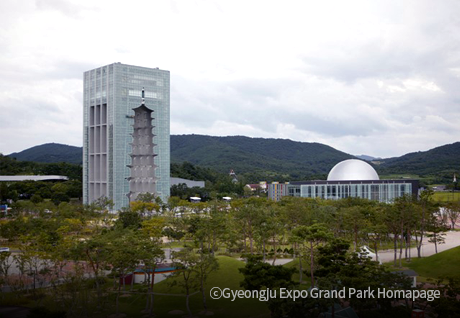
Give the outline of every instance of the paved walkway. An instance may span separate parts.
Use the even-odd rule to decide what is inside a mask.
[[[460,232],[456,231],[452,231],[446,233],[445,240],[445,244],[438,244],[438,253],[455,247],[460,246]],[[427,237],[424,237],[421,252],[421,256],[424,257],[430,256],[436,253],[435,250],[435,243],[429,243]],[[381,262],[389,262],[394,260],[394,251],[392,248],[391,250],[379,251],[378,255]],[[411,258],[417,258],[417,248],[411,248]],[[405,256],[405,252],[403,248],[402,258],[406,257]],[[399,248],[396,254],[399,260]]]
[[[455,247],[460,246],[460,231],[451,231],[446,233],[445,240],[445,244],[438,244],[438,253]],[[435,254],[435,243],[429,243],[426,236],[423,241],[421,252],[421,256],[424,257],[430,256]],[[384,250],[378,251],[380,261],[384,263],[386,262],[390,262],[394,260],[394,249]],[[288,259],[283,258],[275,260],[275,265],[283,265],[293,260],[292,258]],[[417,258],[417,248],[411,248],[411,258]],[[266,262],[272,264],[273,259],[267,259]],[[405,258],[405,250],[403,249],[402,257]],[[396,254],[399,260],[399,248]]]

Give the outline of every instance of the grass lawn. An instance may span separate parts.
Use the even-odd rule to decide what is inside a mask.
[[[404,266],[410,268],[414,270],[423,278],[440,278],[449,276],[451,277],[460,278],[460,247],[456,247],[440,253],[431,256],[418,259],[419,258],[415,258],[410,262],[404,262]]]
[[[231,299],[222,298],[214,301],[209,295],[211,288],[218,287],[222,289],[227,288],[234,290],[243,289],[239,285],[243,279],[243,275],[239,273],[238,269],[244,266],[244,262],[225,256],[218,256],[219,266],[218,271],[211,273],[207,280],[206,289],[206,299],[209,311],[212,311],[216,317],[259,317],[261,318],[270,317],[270,313],[266,302],[261,302],[256,299],[238,299],[232,302]],[[177,296],[169,296],[155,295],[154,313],[160,317],[175,317],[167,313],[173,310],[180,310],[187,314],[185,301],[185,297]],[[195,317],[204,317],[203,310],[202,296],[200,292],[190,298],[190,307]],[[184,291],[177,287],[170,287],[167,279],[155,285],[154,292],[158,293],[179,294],[184,294]]]
[[[227,256],[218,256],[220,269],[210,275],[207,282],[207,291],[206,295],[208,307],[215,317],[254,317],[267,318],[271,316],[266,302],[260,302],[255,299],[238,299],[233,302],[229,299],[222,298],[217,300],[210,299],[209,292],[212,287],[227,288],[234,290],[242,289],[239,285],[243,278],[238,269],[244,266],[243,262]],[[460,246],[441,253],[428,257],[420,259],[413,259],[411,263],[406,262],[402,263],[404,267],[414,269],[420,276],[419,281],[425,281],[429,278],[438,278],[447,276],[451,276],[460,278],[459,263],[460,265]],[[155,301],[154,312],[157,317],[181,317],[187,314],[184,296],[171,296],[155,295]],[[141,296],[133,296],[121,299],[120,311],[136,317],[141,317],[140,312],[145,304],[145,297]],[[190,298],[190,307],[195,317],[204,317],[201,293],[198,293]],[[154,291],[157,293],[178,294],[184,294],[184,291],[177,287],[170,287],[167,280],[155,285]],[[282,266],[296,268],[296,272],[293,276],[293,281],[298,282],[299,278],[298,267],[298,260],[296,259]],[[310,277],[304,274],[303,279],[305,288],[308,288]],[[185,314],[175,316],[168,313],[174,310],[180,310]],[[305,262],[304,269],[309,266]]]
[[[399,174],[394,174],[380,175],[380,179],[420,179],[419,175],[413,174],[406,174],[403,173]]]
[[[459,201],[460,199],[460,192],[456,192],[452,193],[451,191],[449,192],[445,191],[447,192],[434,192],[433,199],[436,201],[440,202]]]
[[[243,279],[243,275],[239,273],[238,269],[244,267],[245,263],[236,259],[225,256],[218,256],[219,269],[209,275],[206,286],[206,299],[209,312],[212,312],[214,317],[235,318],[270,318],[270,313],[267,303],[256,299],[238,299],[234,300],[225,298],[213,300],[210,296],[210,288],[217,287],[223,289],[228,288],[233,291],[242,289],[239,284]],[[188,317],[186,302],[185,291],[176,286],[170,287],[169,281],[180,278],[168,278],[154,286],[154,293],[174,294],[170,296],[162,295],[154,295],[154,311],[155,317]],[[131,287],[127,286],[126,291],[119,299],[119,312],[129,317],[137,318],[146,317],[144,312],[146,301],[146,294],[129,292]],[[58,302],[49,296],[36,300],[26,297],[17,298],[12,294],[8,294],[2,301],[4,305],[34,307],[39,305],[51,310],[59,309]],[[111,304],[98,314],[94,303],[85,309],[93,317],[107,317],[115,313],[115,302],[116,292],[112,291],[106,300]],[[190,297],[190,308],[194,317],[207,317],[203,311],[202,295],[200,292]],[[82,297],[95,297],[94,291],[87,293],[83,293]],[[112,286],[112,280],[107,280],[108,284]],[[140,285],[136,285],[134,290],[139,289]],[[191,293],[199,290],[195,289]]]

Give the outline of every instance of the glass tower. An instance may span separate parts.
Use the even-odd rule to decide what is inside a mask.
[[[127,165],[131,165],[131,148],[134,119],[134,109],[140,105],[142,88],[145,88],[145,106],[152,110],[153,123],[152,134],[155,136],[153,140],[155,157],[154,163],[157,167],[155,173],[156,179],[156,194],[165,202],[169,196],[170,192],[170,72],[163,70],[115,63],[88,71],[84,73],[83,104],[84,108],[83,153],[83,199],[86,204],[90,203],[104,196],[112,200],[116,210],[129,205],[128,199],[130,170]]]

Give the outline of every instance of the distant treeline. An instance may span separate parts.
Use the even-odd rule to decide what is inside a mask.
[[[56,163],[41,163],[29,161],[19,161],[13,158],[0,154],[0,175],[60,175],[67,176],[71,180],[82,180],[82,166],[77,164],[73,164],[64,162]]]

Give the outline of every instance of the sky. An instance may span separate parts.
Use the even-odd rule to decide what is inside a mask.
[[[0,1],[0,153],[7,154],[45,143],[53,142],[82,146],[83,115],[82,96],[83,72],[98,67],[116,62],[163,69],[171,71],[171,134],[201,134],[219,136],[243,135],[252,137],[279,138],[305,142],[320,142],[354,155],[364,154],[384,158],[420,151],[459,141],[460,129],[460,1],[388,0],[377,1],[243,0],[151,0],[147,1],[49,0]]]

